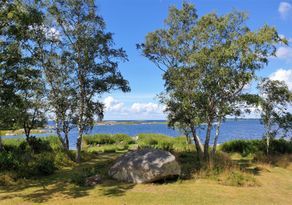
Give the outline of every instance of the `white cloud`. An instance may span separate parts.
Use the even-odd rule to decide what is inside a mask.
[[[292,69],[284,70],[286,69],[280,69],[270,75],[269,78],[272,80],[276,80],[283,81],[287,84],[289,89],[292,90]]]
[[[116,100],[111,96],[107,97],[106,97],[103,102],[105,106],[105,111],[122,111],[122,110],[124,107],[124,103],[120,102]]]
[[[276,56],[281,59],[291,60],[292,56],[292,48],[290,47],[279,47],[276,52]]]
[[[134,103],[131,107],[131,111],[137,113],[145,112],[148,113],[154,113],[161,112],[162,110],[158,104],[152,103]]]
[[[109,97],[104,98],[103,102],[105,106],[105,119],[116,120],[144,120],[165,119],[167,115],[163,114],[164,106],[153,102],[143,103],[136,102],[124,104],[124,101],[122,102],[118,100],[111,96],[107,96]]]
[[[285,19],[291,14],[292,10],[292,5],[290,3],[286,2],[282,2],[279,4],[278,11],[283,19]]]

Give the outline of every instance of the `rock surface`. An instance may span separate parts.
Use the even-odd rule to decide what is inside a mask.
[[[175,176],[179,176],[181,173],[181,169],[179,165],[174,156],[169,152],[160,150],[152,149],[143,149],[130,152],[118,158],[112,167],[110,168],[109,173],[110,176],[120,181],[125,181],[135,183],[143,183],[152,182],[164,179]]]
[[[96,175],[89,177],[86,179],[85,184],[87,186],[93,186],[100,183],[102,179],[100,175],[96,174]]]

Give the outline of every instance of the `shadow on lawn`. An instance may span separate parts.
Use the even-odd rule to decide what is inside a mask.
[[[0,200],[11,199],[16,197],[21,198],[26,201],[37,203],[44,203],[56,196],[56,194],[64,195],[65,198],[76,198],[88,196],[90,190],[96,188],[93,186],[85,186],[85,187],[76,185],[72,183],[72,177],[81,170],[85,168],[91,167],[100,168],[100,172],[104,175],[113,161],[119,154],[110,154],[99,154],[96,159],[84,162],[70,169],[65,169],[57,171],[54,175],[46,177],[42,177],[35,179],[27,180],[23,180],[23,182],[16,185],[4,187],[0,187]],[[120,184],[115,181],[107,179],[106,180],[106,176],[103,183],[96,186],[101,186],[104,195],[109,196],[120,196],[124,194],[127,190],[132,188],[135,186],[131,184]]]

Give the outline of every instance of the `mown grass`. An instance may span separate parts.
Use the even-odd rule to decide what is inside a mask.
[[[69,167],[64,167],[49,177],[35,179],[25,180],[9,186],[4,187],[0,187],[0,198],[1,204],[37,204],[41,203],[50,204],[126,204],[209,204],[290,204],[292,176],[292,168],[281,168],[268,166],[268,171],[262,171],[257,175],[248,175],[248,177],[253,176],[260,185],[252,186],[247,185],[238,187],[238,182],[241,183],[245,181],[247,177],[241,178],[245,173],[235,171],[231,176],[230,172],[220,174],[220,180],[213,179],[209,176],[205,177],[198,177],[194,176],[186,180],[179,180],[174,182],[158,184],[154,183],[137,185],[118,182],[106,177],[106,171],[116,157],[120,156],[120,153],[101,153],[93,158],[80,164],[75,164]],[[94,173],[98,173],[104,176],[102,183],[92,187],[87,187],[79,186],[74,179],[85,170],[90,170]],[[192,155],[194,153],[189,153],[186,162],[195,161]],[[225,177],[229,177],[228,181],[222,181]]]

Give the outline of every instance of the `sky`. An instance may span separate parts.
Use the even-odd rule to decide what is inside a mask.
[[[164,20],[167,16],[169,7],[172,6],[181,7],[183,1],[179,0],[97,0],[96,3],[99,9],[99,13],[103,16],[107,26],[107,31],[114,33],[115,47],[122,47],[127,53],[129,61],[124,63],[120,64],[119,68],[124,77],[128,80],[131,88],[131,92],[126,94],[119,91],[104,94],[100,100],[106,105],[105,116],[105,120],[150,120],[167,119],[163,111],[164,106],[160,104],[157,95],[164,90],[164,82],[162,78],[162,72],[136,49],[136,44],[144,42],[145,37],[148,33],[164,27]],[[257,30],[265,24],[275,27],[280,35],[288,39],[292,45],[292,0],[281,1],[275,0],[190,0],[186,2],[189,2],[194,4],[200,17],[211,12],[223,15],[234,10],[243,11],[248,13],[249,17],[247,24],[252,30]],[[257,74],[262,77],[269,77],[275,80],[284,80],[292,91],[292,47],[281,45],[279,45],[276,53],[278,58],[271,58],[269,64]],[[250,86],[250,91],[255,93],[255,86]]]

